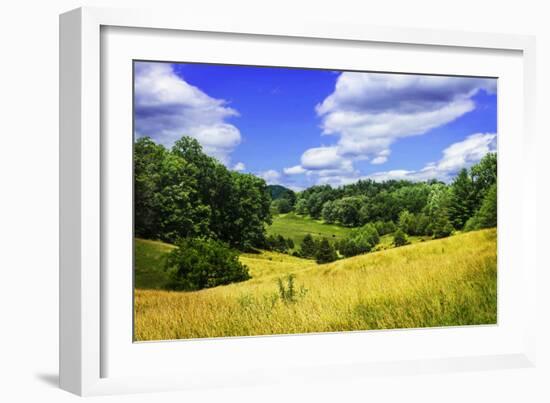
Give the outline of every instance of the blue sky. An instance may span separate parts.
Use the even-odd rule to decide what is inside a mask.
[[[178,137],[187,135],[197,138],[207,153],[217,158],[229,168],[262,176],[270,183],[278,183],[298,190],[316,184],[328,183],[334,186],[350,183],[362,178],[424,180],[433,178],[449,181],[461,168],[470,166],[488,153],[496,150],[497,100],[496,79],[331,71],[323,70],[193,64],[180,64],[135,62],[135,137],[148,136],[169,148]]]

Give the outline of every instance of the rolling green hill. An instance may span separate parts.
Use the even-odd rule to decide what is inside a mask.
[[[140,239],[135,239],[134,247],[135,257],[135,271],[134,284],[136,288],[157,289],[163,289],[169,279],[164,269],[166,254],[176,247],[159,241],[155,241]]]
[[[330,264],[318,265],[313,261],[271,252],[241,255],[240,260],[249,267],[252,280],[193,292],[178,292],[137,289],[135,293],[135,335],[137,340],[150,340],[334,331],[467,325],[496,323],[497,304],[496,229],[489,229],[456,235],[448,238],[428,241],[339,260]],[[161,279],[156,266],[172,246],[156,242],[136,240],[136,285],[143,284],[149,279],[154,279],[154,284],[161,284]],[[281,297],[279,279],[284,281],[289,274],[294,274],[296,297],[290,302]]]

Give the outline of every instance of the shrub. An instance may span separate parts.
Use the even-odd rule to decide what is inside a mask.
[[[168,287],[174,290],[198,290],[250,279],[248,268],[238,260],[238,253],[228,247],[225,243],[213,239],[181,238],[176,243],[177,248],[170,252],[167,259],[167,266],[171,273],[171,280]]]
[[[285,239],[282,235],[270,235],[266,237],[265,244],[266,249],[283,253],[289,253],[290,250],[294,248],[294,243],[291,238]]]
[[[354,230],[345,238],[339,243],[338,248],[341,254],[347,257],[355,256],[364,253],[370,252],[376,245],[379,241],[379,235],[375,225],[369,223],[360,228]]]
[[[401,228],[398,228],[395,232],[393,236],[393,243],[395,247],[406,245],[410,243],[406,235]]]
[[[312,236],[310,234],[306,234],[306,235],[303,240],[300,247],[300,253],[302,257],[307,258],[313,258],[316,256],[318,247]]]
[[[430,221],[428,216],[423,213],[419,213],[415,215],[415,222],[416,220],[415,229],[415,235],[428,235],[429,233],[429,229]]]
[[[386,222],[379,220],[374,223],[374,225],[377,231],[380,236],[393,233],[396,229],[396,225],[391,221],[386,221]]]
[[[281,199],[274,200],[271,204],[271,208],[277,213],[282,214],[288,213],[292,210],[292,206],[289,200],[285,198],[281,198]]]
[[[279,234],[276,239],[277,239],[276,244],[274,249],[279,252],[284,253],[286,252],[288,248],[286,239],[281,235]]]
[[[323,238],[319,245],[316,255],[316,260],[318,264],[328,263],[336,260],[337,258],[336,252],[334,248],[330,243],[327,238]]]
[[[465,225],[464,227],[464,231],[467,232],[475,230],[480,228],[480,224],[479,224],[477,215],[475,213],[475,215],[471,217],[467,220]]]
[[[287,247],[289,249],[294,249],[295,245],[294,241],[290,238],[289,237],[286,241]]]
[[[443,238],[451,235],[454,229],[450,221],[446,215],[441,215],[436,217],[436,221],[431,224],[431,229],[434,239]]]
[[[304,298],[308,290],[302,285],[297,291],[295,284],[295,274],[289,274],[286,278],[286,285],[282,278],[280,278],[277,280],[279,295],[281,299],[284,303],[292,303],[297,302],[299,298]]]

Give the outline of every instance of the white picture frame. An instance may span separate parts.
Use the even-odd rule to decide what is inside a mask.
[[[96,8],[82,8],[60,15],[60,384],[63,389],[81,395],[128,393],[250,384],[343,378],[385,373],[390,375],[448,371],[527,367],[535,363],[535,322],[528,312],[535,312],[536,267],[534,246],[523,234],[536,232],[535,199],[527,192],[535,183],[534,144],[535,42],[530,36],[374,27],[311,21],[300,22],[260,20],[207,20],[188,15],[146,10],[120,10]],[[108,266],[109,249],[105,242],[106,212],[109,201],[109,154],[125,147],[123,143],[116,145],[101,135],[111,128],[103,97],[122,93],[118,89],[113,92],[101,75],[107,73],[103,59],[111,55],[105,48],[119,46],[118,57],[132,58],[131,50],[123,53],[120,40],[106,40],[103,34],[110,27],[127,31],[123,34],[132,36],[132,29],[169,33],[171,38],[150,39],[167,42],[158,49],[169,48],[179,33],[191,32],[196,37],[216,34],[217,39],[234,35],[285,44],[290,40],[307,47],[311,40],[329,41],[334,50],[347,44],[384,46],[419,47],[430,52],[467,51],[480,56],[493,52],[514,53],[509,75],[520,79],[510,91],[521,92],[521,110],[516,120],[505,123],[521,132],[509,136],[510,142],[505,142],[504,173],[508,165],[520,160],[524,169],[512,179],[520,181],[523,192],[512,193],[499,185],[499,203],[504,196],[517,214],[506,228],[515,230],[514,239],[502,236],[499,217],[499,249],[514,242],[514,250],[505,249],[506,262],[499,257],[499,277],[502,267],[516,266],[514,276],[505,274],[498,287],[513,287],[513,297],[521,297],[523,303],[512,309],[510,295],[499,304],[499,326],[490,328],[408,331],[352,332],[345,340],[347,346],[377,346],[381,339],[393,339],[394,354],[367,359],[360,352],[351,359],[350,350],[337,352],[342,356],[350,355],[345,361],[331,353],[342,341],[341,334],[241,338],[152,343],[137,350],[126,333],[106,330],[119,322],[116,312],[127,312],[127,301],[114,311],[106,281],[113,280],[105,271]],[[160,363],[168,369],[158,374],[131,371],[131,364],[111,368],[111,362],[132,362],[132,354],[151,366]],[[429,351],[429,345],[463,339],[462,348],[441,347]],[[295,356],[285,361],[276,361],[283,349],[295,352]],[[487,348],[494,334],[500,339],[492,349]],[[116,344],[121,334],[128,338],[126,345]],[[261,371],[254,363],[259,357],[265,360]],[[189,359],[182,365],[176,354],[185,354]],[[418,355],[410,355],[406,350],[420,348]],[[468,72],[483,71],[483,67],[472,66]],[[501,314],[514,310],[503,322]],[[204,366],[199,365],[200,356],[206,357]],[[473,347],[474,340],[486,340],[478,345]],[[325,355],[316,354],[323,349],[329,352]],[[210,368],[219,360],[216,371]]]

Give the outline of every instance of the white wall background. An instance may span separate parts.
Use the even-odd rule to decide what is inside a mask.
[[[549,213],[541,207],[550,205],[546,174],[550,173],[547,152],[550,134],[548,121],[550,81],[550,31],[545,1],[528,0],[509,2],[498,0],[481,1],[477,0],[443,1],[439,0],[323,1],[276,0],[272,1],[220,0],[170,1],[166,0],[72,1],[10,0],[0,4],[0,341],[0,400],[7,402],[32,401],[60,402],[75,401],[76,397],[57,389],[58,281],[58,14],[81,5],[120,7],[180,7],[181,13],[216,14],[228,17],[245,13],[251,18],[285,19],[312,16],[319,19],[379,25],[458,29],[478,31],[531,34],[537,36],[538,105],[538,196],[540,228],[549,224]],[[218,402],[301,401],[330,402],[366,401],[461,402],[466,401],[531,402],[550,402],[548,386],[550,379],[550,291],[550,259],[543,255],[549,237],[540,230],[531,239],[539,244],[539,298],[538,367],[533,369],[414,376],[391,378],[381,377],[330,384],[306,384],[299,386],[271,387],[92,398],[99,401],[149,402],[166,401]]]

